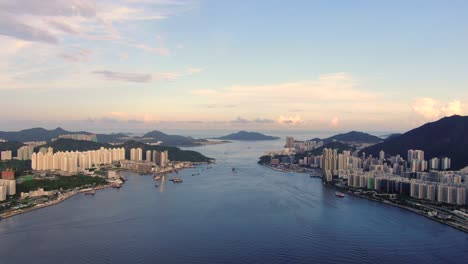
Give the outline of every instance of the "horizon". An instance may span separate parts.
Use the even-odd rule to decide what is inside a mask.
[[[292,3],[253,1],[243,5],[233,2],[205,0],[107,0],[103,1],[83,0],[43,2],[2,0],[0,4],[0,97],[9,99],[2,102],[4,109],[16,109],[0,120],[1,130],[16,130],[27,127],[65,127],[76,130],[94,128],[150,129],[156,126],[167,129],[309,130],[364,131],[406,131],[427,122],[455,114],[465,115],[468,96],[464,91],[468,82],[464,72],[468,68],[466,51],[468,18],[464,12],[468,7],[467,2],[453,2],[449,5],[436,1],[413,2],[395,1],[387,3],[367,2],[363,5],[325,1],[296,1]]]

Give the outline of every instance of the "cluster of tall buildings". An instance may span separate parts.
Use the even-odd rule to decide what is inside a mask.
[[[310,151],[320,147],[323,146],[323,142],[321,141],[310,140],[300,141],[295,140],[294,137],[286,137],[286,143],[285,148],[294,150],[296,152],[301,152]]]
[[[97,135],[93,134],[64,134],[66,135],[61,135],[57,138],[52,139],[52,141],[54,141],[61,138],[68,139],[79,140],[88,141],[97,142]]]
[[[34,152],[34,148],[35,147],[27,145],[29,146],[24,146],[19,148],[17,152],[17,158],[20,160],[31,160],[32,155]]]
[[[118,161],[125,160],[125,148],[115,148],[111,149],[101,148],[98,150],[84,151],[86,152],[71,151],[53,153],[53,149],[49,148],[46,153],[40,152],[32,154],[32,169],[41,171],[46,170],[55,170],[72,173],[85,170],[91,168],[95,165],[106,164],[104,165],[111,164]]]
[[[468,204],[466,193],[468,186],[468,172],[460,171],[439,171],[431,170],[427,173],[428,167],[428,163],[424,158],[424,151],[420,150],[409,150],[408,153],[407,161],[398,155],[386,159],[385,153],[381,151],[378,159],[373,158],[364,154],[360,157],[354,156],[348,151],[343,151],[340,155],[336,149],[324,149],[323,155],[315,157],[307,157],[303,159],[302,163],[310,162],[323,170],[323,177],[325,181],[331,182],[334,177],[346,179],[349,187],[368,189],[390,193],[395,193],[407,195],[414,198],[463,205]],[[442,168],[446,170],[450,168],[450,158],[445,157],[431,159],[431,168]]]
[[[169,160],[169,154],[167,150],[165,151],[148,150],[145,152],[145,156],[143,159],[143,149],[139,148],[132,148],[130,151],[130,160],[133,161],[140,161],[153,162],[160,167],[165,167],[167,164]]]
[[[356,188],[373,190],[386,193],[410,196],[414,198],[453,204],[464,205],[468,203],[466,192],[467,192],[467,185],[461,183],[461,179],[456,183],[427,181],[419,179],[410,179],[386,173],[356,171],[346,177],[348,186]],[[468,173],[464,175],[458,175],[459,178],[464,177],[468,180]]]
[[[16,193],[16,181],[14,180],[4,179],[0,179],[0,201],[5,201],[6,199],[7,195],[15,195]]]

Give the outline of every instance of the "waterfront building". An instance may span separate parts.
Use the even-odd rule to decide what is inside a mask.
[[[15,178],[14,171],[10,169],[8,169],[1,172],[1,179],[10,180],[14,180]]]
[[[82,152],[68,152],[70,151],[53,153],[51,151],[45,154],[40,152],[32,154],[32,159],[31,166],[33,170],[49,170],[53,171],[57,170],[65,172],[74,173],[88,169],[94,166],[107,165],[125,159],[125,148],[111,149],[102,148],[98,150],[94,150]]]
[[[168,161],[169,161],[168,156],[168,151],[165,151],[159,152],[155,150],[153,152],[153,159],[157,166],[158,165],[160,167],[164,167],[166,166]]]
[[[1,186],[0,184],[0,202],[3,201],[7,200],[6,199],[7,191],[5,186]]]
[[[9,195],[15,195],[16,193],[16,181],[14,180],[0,179],[0,186],[4,186],[6,189],[6,194]]]
[[[12,152],[11,150],[7,150],[5,151],[1,151],[0,153],[0,157],[2,161],[5,160],[11,160],[12,158]]]
[[[152,160],[152,156],[151,158],[152,155],[151,150],[147,150],[146,153],[146,159],[144,159],[148,162],[151,162]]]

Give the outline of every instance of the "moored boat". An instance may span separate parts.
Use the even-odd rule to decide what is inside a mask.
[[[338,197],[343,198],[344,196],[344,194],[340,192],[336,192],[335,195]]]

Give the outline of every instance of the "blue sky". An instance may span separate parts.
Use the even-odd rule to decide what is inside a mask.
[[[53,127],[59,125],[69,129],[117,128],[168,129],[247,128],[251,129],[342,130],[386,130],[402,131],[447,115],[465,114],[468,101],[467,87],[468,81],[468,15],[468,1],[283,1],[123,0],[117,1],[69,0],[47,1],[22,0],[16,1],[0,0],[0,95],[4,111],[0,124],[1,130],[12,130],[36,126]]]

